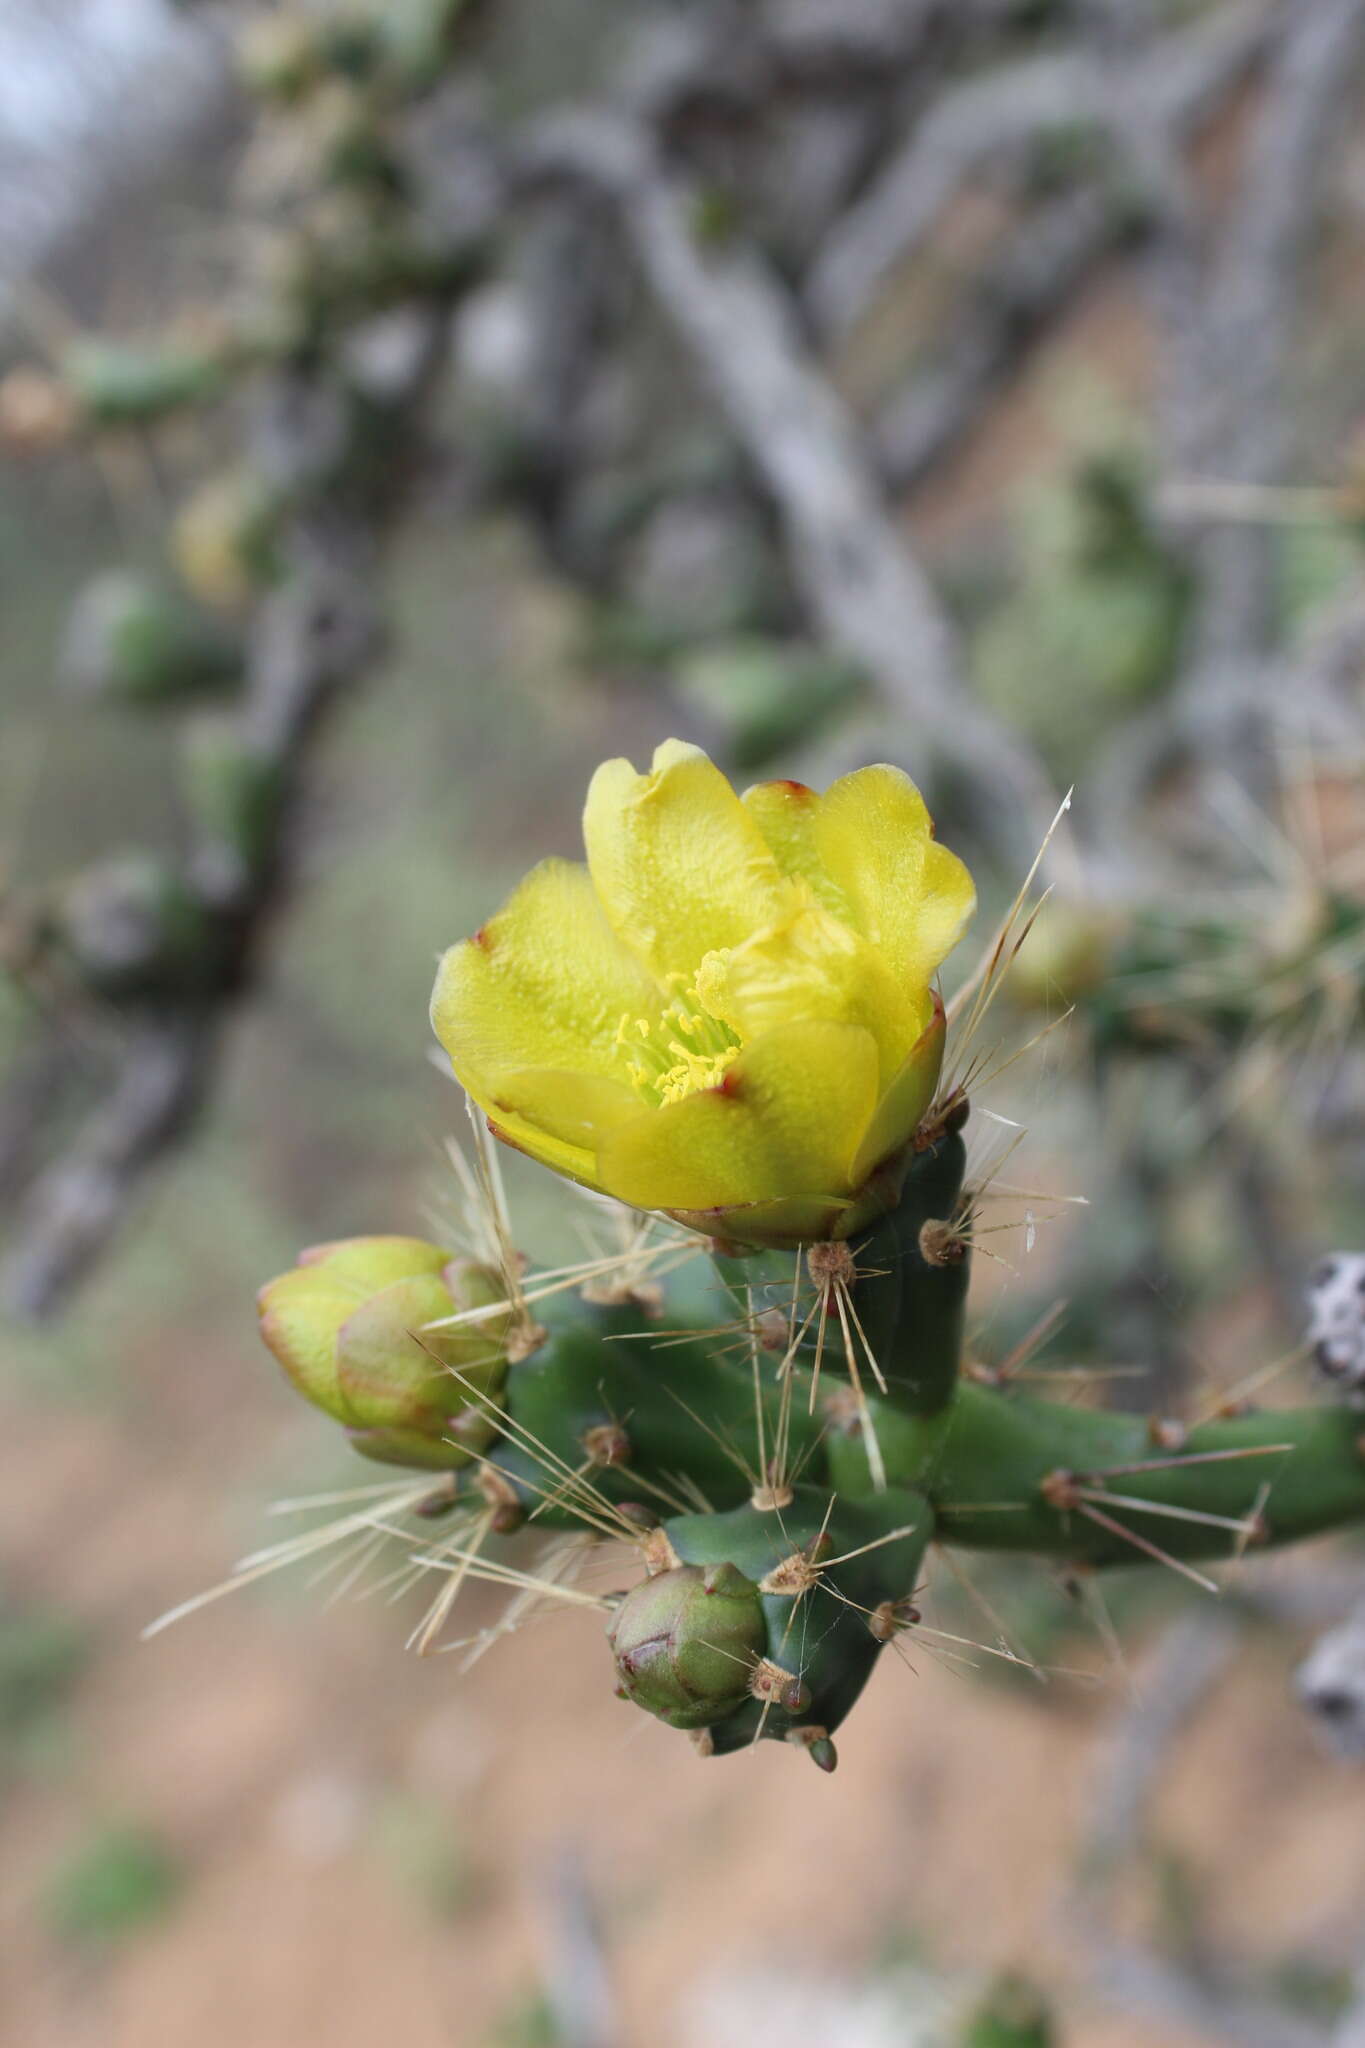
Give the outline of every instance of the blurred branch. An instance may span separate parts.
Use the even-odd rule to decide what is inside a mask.
[[[107,1099],[90,1117],[64,1153],[41,1175],[29,1195],[19,1227],[0,1274],[5,1299],[19,1314],[37,1317],[52,1306],[120,1224],[130,1187],[142,1171],[178,1134],[196,1106],[208,1079],[214,1039],[208,1017],[180,1017],[173,1012],[148,1019],[131,1032],[117,1062]]]
[[[892,521],[849,413],[801,342],[788,296],[756,251],[730,242],[709,246],[701,236],[699,195],[664,169],[644,132],[604,113],[548,120],[533,136],[520,161],[525,180],[578,180],[612,196],[636,259],[660,305],[719,403],[783,524],[795,581],[829,646],[863,667],[929,758],[950,759],[983,798],[982,810],[1013,857],[1036,844],[1056,805],[1045,776],[1025,744],[969,697],[953,627],[926,576]]]
[[[1131,122],[1148,130],[1147,159],[1160,165],[1163,203],[1157,207],[1154,257],[1168,399],[1168,459],[1175,473],[1243,484],[1269,484],[1279,480],[1286,452],[1284,373],[1301,269],[1316,225],[1316,202],[1329,150],[1358,82],[1365,27],[1363,0],[1324,0],[1312,9],[1289,10],[1281,20],[1236,203],[1227,226],[1207,249],[1192,197],[1172,175],[1168,135],[1136,98],[1129,104]],[[1335,666],[1274,658],[1275,529],[1259,521],[1209,519],[1185,542],[1195,570],[1193,618],[1185,673],[1171,699],[1150,716],[1141,732],[1127,732],[1099,773],[1104,814],[1131,819],[1154,774],[1181,752],[1225,771],[1237,757],[1253,785],[1263,768],[1267,743],[1292,703],[1294,719],[1307,730],[1325,720],[1340,732],[1345,707],[1334,680]]]
[[[381,534],[414,479],[413,429],[425,410],[445,350],[446,322],[435,309],[388,316],[383,324],[385,459],[348,490],[338,478],[336,447],[320,471],[317,434],[331,443],[336,397],[327,368],[282,373],[263,393],[256,420],[256,459],[270,475],[293,478],[297,507],[284,540],[285,578],[262,602],[251,635],[237,728],[242,754],[259,786],[272,792],[268,840],[250,862],[218,843],[201,844],[188,863],[187,880],[203,922],[202,952],[216,963],[206,985],[119,1005],[125,1028],[101,1102],[26,1192],[0,1276],[0,1290],[18,1312],[35,1317],[52,1309],[83,1274],[123,1219],[138,1177],[184,1129],[204,1097],[220,1045],[222,1024],[254,975],[259,947],[288,879],[293,826],[316,725],[335,693],[363,673],[382,643],[375,578]],[[33,1142],[17,1097],[1,1136],[0,1177]],[[394,320],[407,323],[406,345],[394,352]],[[369,440],[364,413],[354,415],[351,431]],[[351,339],[352,356],[364,349],[364,333]]]
[[[1006,146],[1016,149],[1061,115],[1070,89],[1070,120],[1092,124],[1120,146],[1119,162],[1024,216],[985,277],[971,282],[927,366],[880,406],[873,433],[882,473],[899,488],[914,487],[980,417],[984,403],[1098,262],[1141,226],[1141,213],[1124,201],[1125,132],[1116,112],[1116,87],[1091,56],[1076,53],[1029,66],[1034,127],[1007,114],[1007,81],[1023,68],[961,88],[961,111],[949,119],[945,110],[928,122],[861,207],[860,250],[851,238],[850,216],[820,260],[826,281],[818,288],[828,317],[833,292],[830,271],[865,272],[869,290],[911,251],[964,174],[998,149],[1002,126]],[[1238,84],[1266,45],[1272,10],[1232,8],[1169,39],[1136,70],[1133,100],[1148,124],[1159,125],[1165,149],[1176,152],[1218,101]],[[917,191],[927,191],[934,208],[906,204],[912,177]],[[853,305],[839,324],[850,327],[864,307]]]
[[[10,7],[4,16],[4,76],[0,86],[0,186],[6,197],[0,216],[0,327],[12,316],[14,290],[68,238],[101,217],[132,183],[222,111],[227,102],[231,71],[222,39],[211,27],[187,18],[159,0],[130,0],[118,9],[71,0],[60,9]],[[132,97],[139,107],[136,121],[118,118]],[[31,117],[35,98],[43,107],[42,119]]]
[[[546,1998],[562,2048],[619,2048],[622,2037],[610,1972],[587,1879],[579,1857],[567,1844],[561,1844],[533,1885],[533,1896],[538,1907]]]
[[[1365,1761],[1365,1602],[1345,1620],[1323,1634],[1297,1668],[1295,1681],[1298,1697],[1340,1756],[1355,1761]]]
[[[1237,205],[1206,269],[1197,299],[1169,338],[1176,395],[1171,457],[1181,472],[1240,482],[1278,482],[1286,448],[1283,378],[1287,346],[1298,303],[1298,276],[1317,222],[1316,202],[1332,138],[1358,86],[1365,17],[1363,0],[1319,0],[1313,8],[1297,8],[1284,22],[1266,81],[1264,105],[1252,135]],[[1271,635],[1271,530],[1251,522],[1211,523],[1196,540],[1200,589],[1193,640],[1194,667],[1184,688],[1191,694],[1221,665],[1265,648]]]

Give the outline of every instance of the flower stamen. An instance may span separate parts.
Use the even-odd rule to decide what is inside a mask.
[[[656,1022],[622,1014],[615,1040],[625,1056],[625,1067],[638,1094],[653,1107],[663,1107],[682,1100],[694,1092],[718,1086],[740,1049],[739,1035],[702,1005],[695,986],[688,986],[677,976],[675,997]]]

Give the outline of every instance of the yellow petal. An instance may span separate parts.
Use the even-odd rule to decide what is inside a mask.
[[[780,915],[784,882],[764,837],[723,775],[700,749],[672,740],[656,750],[651,772],[639,775],[624,758],[606,762],[594,775],[584,812],[584,835],[592,880],[611,926],[659,979],[690,978],[705,953],[734,944]]]
[[[931,992],[898,985],[881,956],[866,940],[817,904],[808,902],[784,922],[755,934],[741,945],[709,960],[699,982],[700,997],[713,1014],[721,1017],[746,1041],[799,1020],[821,1020],[858,1025],[871,1032],[878,1045],[882,1077],[889,1081],[928,1022],[931,1012]]]
[[[564,1068],[617,1077],[622,1069],[617,1035],[623,1014],[653,1016],[663,1003],[660,991],[610,930],[583,866],[549,859],[531,871],[506,904],[474,938],[449,949],[440,965],[432,1000],[432,1024],[460,1080],[480,1102],[496,1089],[498,1076],[524,1068]]]
[[[596,1177],[596,1159],[593,1151],[558,1138],[535,1125],[507,1106],[499,1106],[474,1094],[485,1114],[489,1131],[497,1139],[567,1178],[588,1187],[601,1187]]]
[[[930,1021],[880,1099],[865,1131],[851,1171],[855,1186],[868,1179],[883,1163],[905,1149],[930,1107],[938,1082],[944,1049],[945,1019],[942,1001],[934,995]]]
[[[805,1196],[840,1198],[850,1192],[849,1166],[877,1100],[877,1049],[871,1034],[856,1026],[822,1021],[792,1023],[745,1046],[719,1087],[698,1092],[661,1109],[646,1111],[608,1136],[598,1160],[602,1183],[616,1197],[641,1208],[695,1210]]]
[[[812,831],[822,863],[846,896],[854,926],[885,955],[893,973],[904,986],[925,985],[958,939],[976,903],[971,877],[957,856],[933,842],[931,821],[917,788],[898,768],[882,765],[861,769],[838,780],[822,797]]]
[[[490,1099],[489,1114],[496,1122],[509,1114],[547,1136],[594,1155],[612,1130],[641,1113],[641,1098],[629,1084],[591,1075],[552,1069],[524,1069],[500,1078],[496,1095]]]
[[[798,781],[778,780],[751,785],[740,799],[762,834],[784,875],[805,882],[821,905],[846,923],[850,918],[848,899],[825,867],[817,842],[816,822],[822,800],[817,793]]]

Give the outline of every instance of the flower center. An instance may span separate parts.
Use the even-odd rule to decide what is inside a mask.
[[[626,1067],[637,1093],[653,1107],[663,1107],[718,1084],[740,1050],[740,1039],[727,1023],[714,1015],[699,998],[697,987],[676,976],[670,979],[677,992],[661,1016],[655,1020],[622,1015],[615,1040],[624,1053]]]

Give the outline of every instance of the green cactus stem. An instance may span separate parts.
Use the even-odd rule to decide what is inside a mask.
[[[556,1305],[543,1342],[510,1368],[502,1400],[507,1421],[503,1444],[489,1456],[538,1519],[557,1525],[578,1519],[572,1500],[555,1475],[590,1465],[592,1489],[605,1500],[653,1506],[659,1513],[698,1497],[717,1507],[733,1507],[765,1480],[776,1458],[787,1472],[815,1457],[824,1426],[820,1416],[810,1414],[808,1373],[795,1371],[787,1397],[768,1363],[757,1388],[750,1360],[715,1355],[699,1332],[696,1341],[660,1346],[637,1305],[596,1306],[576,1299]]]
[[[963,1384],[950,1411],[924,1428],[908,1428],[875,1400],[868,1405],[891,1483],[921,1485],[933,1503],[940,1536],[957,1545],[1063,1558],[1099,1566],[1139,1563],[1151,1555],[1148,1545],[1181,1562],[1230,1556],[1246,1547],[1293,1542],[1365,1519],[1365,1460],[1360,1415],[1344,1408],[1310,1407],[1261,1411],[1181,1429],[1156,1430],[1141,1416],[1072,1408],[1016,1393]],[[829,1470],[835,1486],[861,1493],[870,1486],[865,1454],[854,1424],[830,1442]]]
[[[887,1382],[889,1403],[902,1413],[928,1419],[942,1412],[951,1402],[958,1380],[970,1266],[961,1201],[966,1149],[957,1130],[947,1132],[915,1157],[907,1173],[900,1202],[855,1250],[859,1276],[854,1283],[854,1303],[871,1352]]]
[[[706,1753],[728,1753],[769,1737],[807,1749],[819,1767],[832,1770],[836,1760],[831,1737],[855,1703],[894,1627],[891,1612],[913,1592],[933,1518],[922,1496],[896,1488],[862,1504],[832,1499],[824,1488],[800,1485],[771,1507],[747,1505],[723,1514],[692,1514],[670,1518],[655,1534],[652,1556],[670,1561],[661,1578],[673,1579],[679,1568],[728,1573],[720,1582],[739,1600],[745,1582],[756,1590],[763,1624],[738,1702],[726,1710],[717,1698],[704,1728]],[[657,1595],[689,1630],[707,1626],[690,1576],[675,1595]],[[659,1708],[635,1691],[628,1694],[657,1713]],[[619,1615],[613,1623],[613,1640],[620,1643]],[[753,1623],[749,1608],[742,1626]]]

